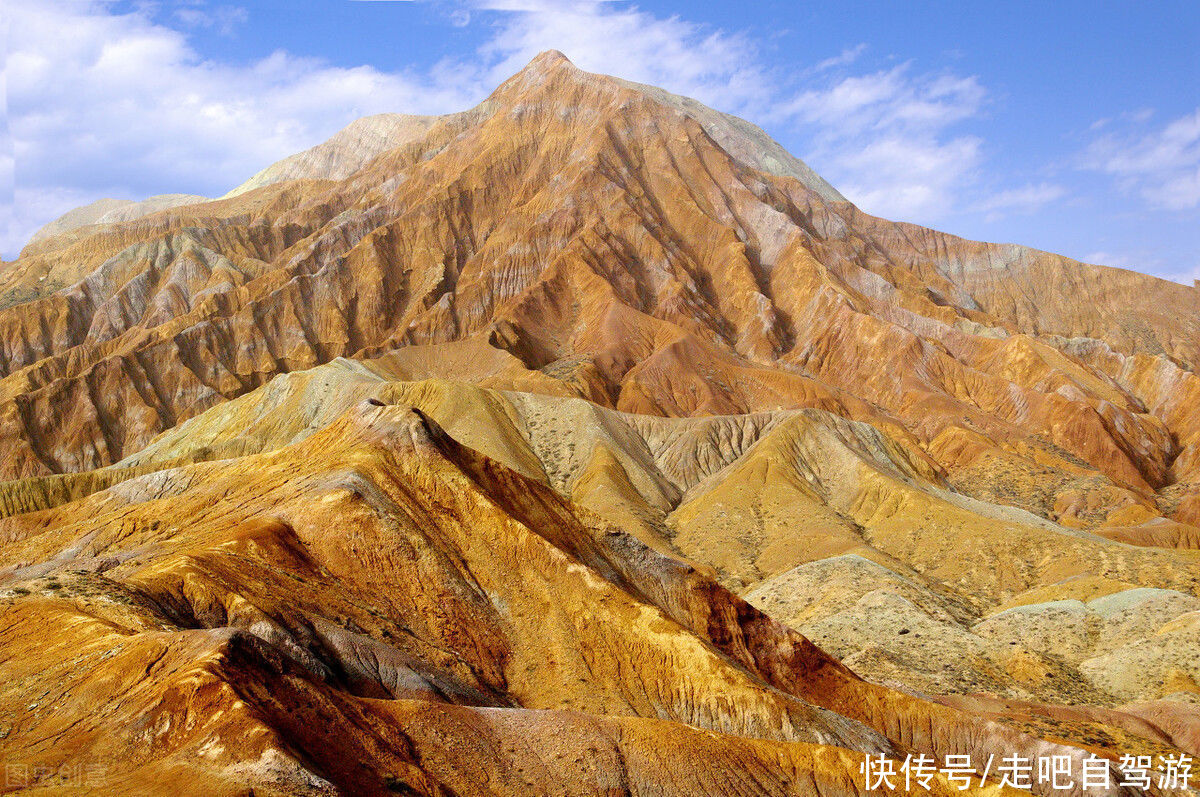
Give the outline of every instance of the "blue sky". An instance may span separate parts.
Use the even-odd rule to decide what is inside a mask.
[[[0,254],[11,259],[37,227],[71,207],[102,197],[136,198],[168,191],[220,195],[271,161],[318,142],[360,115],[385,111],[438,113],[468,108],[542,49],[561,49],[580,67],[664,86],[758,123],[867,211],[983,240],[1010,241],[1184,281],[1200,278],[1200,4],[1190,2],[779,2],[459,0],[284,2],[280,0],[93,1],[89,0],[8,0],[9,50],[6,66],[8,148],[0,156],[13,188],[0,229]]]

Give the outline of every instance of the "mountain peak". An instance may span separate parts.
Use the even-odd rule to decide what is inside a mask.
[[[551,49],[541,52],[533,58],[522,68],[511,76],[497,88],[497,92],[501,91],[504,86],[514,85],[531,86],[547,84],[549,78],[560,73],[581,78],[590,74],[578,68],[565,54],[558,50]]]
[[[541,52],[530,61],[526,69],[544,70],[558,67],[564,65],[577,69],[572,61],[563,53],[556,49],[550,49]]]
[[[790,153],[758,126],[731,114],[716,110],[693,98],[673,93],[657,86],[640,83],[609,75],[589,72],[578,67],[561,51],[551,49],[538,54],[521,70],[498,87],[491,97],[502,102],[526,102],[531,94],[553,95],[562,100],[564,90],[588,95],[593,92],[603,95],[624,90],[635,92],[656,105],[682,114],[696,121],[730,155],[749,166],[774,175],[795,178],[826,201],[847,202],[846,198],[804,162]],[[579,96],[568,100],[573,104],[579,103]]]

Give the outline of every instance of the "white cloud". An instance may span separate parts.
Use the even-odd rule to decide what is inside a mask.
[[[813,67],[813,72],[825,71],[837,67],[846,66],[854,62],[867,50],[867,43],[861,43],[852,48],[846,48],[837,56],[826,59],[820,62]]]
[[[1170,122],[1161,128],[1137,135],[1111,133],[1092,142],[1085,153],[1085,167],[1115,176],[1122,190],[1137,193],[1153,207],[1168,210],[1190,210],[1200,207],[1200,107],[1192,112]],[[1143,112],[1135,117],[1135,121],[1145,122],[1151,115]]]
[[[985,213],[988,222],[996,221],[1008,213],[1030,213],[1065,196],[1067,192],[1063,186],[1044,182],[1037,184],[1028,184],[1018,188],[1001,191],[978,202],[974,209]]]
[[[792,101],[787,109],[805,121],[857,130],[878,129],[901,126],[913,130],[933,131],[974,116],[979,112],[986,93],[975,77],[961,77],[950,75],[912,75],[911,64],[902,64],[889,70],[858,76],[845,77],[825,89],[805,91]]]
[[[806,159],[849,198],[873,214],[932,223],[945,217],[963,203],[961,193],[972,184],[981,160],[982,141],[977,137],[952,133],[955,125],[979,115],[987,95],[976,77],[945,74],[915,74],[910,63],[864,75],[839,76],[823,86],[802,92],[781,109],[809,134],[813,143]]]
[[[214,30],[223,35],[230,35],[235,28],[248,20],[248,13],[245,8],[237,6],[224,6],[208,7],[203,1],[187,5],[183,5],[174,11],[174,17],[186,26],[192,28],[201,28]]]

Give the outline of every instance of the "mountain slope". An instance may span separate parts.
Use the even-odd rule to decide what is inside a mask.
[[[497,793],[519,793],[545,778],[514,738],[580,725],[584,738],[640,756],[672,755],[698,727],[732,765],[676,760],[670,771],[601,769],[612,785],[591,784],[576,740],[562,745],[569,759],[558,770],[573,793],[606,793],[610,787],[684,794],[720,791],[720,778],[756,793],[779,793],[800,778],[828,784],[817,790],[856,795],[858,756],[837,750],[986,755],[1052,749],[1012,728],[861,681],[803,638],[747,606],[691,567],[653,553],[629,536],[503,466],[462,447],[418,411],[373,400],[359,403],[317,434],[275,453],[158,471],[77,502],[5,520],[5,702],[16,721],[4,740],[9,754],[45,765],[82,757],[109,762],[114,782],[165,782],[182,767],[198,793],[267,786],[288,793],[336,789],[381,794],[402,782],[411,794],[436,794],[464,770],[517,767]],[[27,632],[50,624],[65,627],[69,634],[48,648]],[[462,746],[482,727],[502,745],[499,751]],[[16,708],[34,689],[43,696],[23,713]],[[449,704],[463,709],[433,712],[420,704]],[[431,761],[412,751],[426,745],[437,751]],[[1081,758],[1081,751],[1061,745],[1060,753]]]
[[[402,114],[379,114],[357,120],[325,142],[302,152],[288,157],[262,170],[245,182],[225,194],[223,198],[228,198],[277,182],[307,178],[324,179],[344,179],[383,152],[424,136],[440,118],[432,116],[414,116]]]
[[[90,755],[112,762],[119,790],[188,773],[198,793],[408,790],[451,794],[487,779],[496,794],[565,787],[577,793],[856,792],[863,753],[1122,755],[1195,751],[1200,737],[1197,601],[1200,585],[1200,290],[1010,245],[979,243],[866,215],[752,125],[657,89],[580,71],[555,52],[541,55],[473,110],[441,117],[376,116],[262,172],[223,198],[78,228],[32,242],[0,277],[0,586],[4,590],[6,690],[0,696],[20,721],[0,743],[48,766]],[[21,710],[45,691],[61,712]],[[97,723],[157,730],[105,736]],[[45,627],[71,631],[43,652]]]
[[[177,206],[207,201],[207,197],[185,194],[165,194],[150,197],[142,201],[102,199],[71,211],[40,228],[30,239],[31,243],[85,226],[126,222],[146,215]]]

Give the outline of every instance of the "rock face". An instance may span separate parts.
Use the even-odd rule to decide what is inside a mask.
[[[509,794],[859,794],[864,755],[1069,757],[1200,753],[1200,290],[1010,245],[982,244],[865,215],[756,127],[661,90],[580,71],[558,53],[544,53],[474,110],[443,117],[375,116],[261,172],[219,200],[90,209],[36,240],[0,276],[0,758],[43,769],[100,761],[111,792]]]

